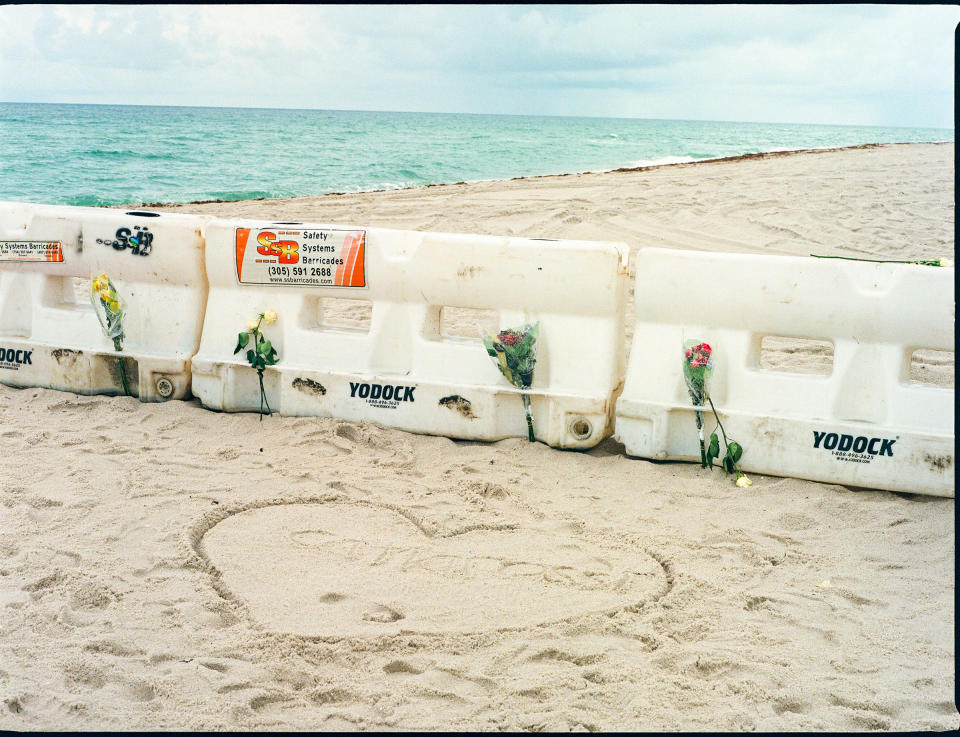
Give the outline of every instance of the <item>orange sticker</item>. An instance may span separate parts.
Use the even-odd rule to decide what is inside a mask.
[[[0,261],[35,262],[61,263],[64,261],[62,243],[57,241],[0,241]]]
[[[240,284],[282,286],[350,287],[365,288],[365,230],[313,229],[288,230],[282,227],[260,229],[240,228],[236,229],[236,259],[237,279]]]

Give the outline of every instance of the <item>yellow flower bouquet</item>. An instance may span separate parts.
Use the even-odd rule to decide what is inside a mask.
[[[116,351],[122,351],[125,335],[123,325],[123,321],[125,314],[125,304],[119,295],[115,286],[106,273],[100,273],[91,280],[90,300],[105,335],[112,340]],[[130,395],[122,357],[118,356],[117,360],[125,396]]]

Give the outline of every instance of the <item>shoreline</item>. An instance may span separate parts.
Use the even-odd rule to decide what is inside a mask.
[[[157,208],[190,205],[226,204],[244,202],[279,201],[300,200],[326,197],[363,195],[390,192],[413,192],[432,188],[503,182],[507,182],[614,173],[631,173],[662,169],[669,167],[684,167],[711,164],[793,156],[801,154],[812,154],[903,146],[933,146],[954,145],[956,141],[922,141],[918,142],[870,143],[848,146],[779,150],[703,159],[690,161],[620,167],[609,169],[530,175],[495,179],[464,180],[456,182],[431,183],[410,187],[385,188],[353,191],[340,191],[284,197],[263,197],[233,200],[227,199],[194,200],[183,202],[154,202],[126,203],[98,206],[103,208],[150,207]]]

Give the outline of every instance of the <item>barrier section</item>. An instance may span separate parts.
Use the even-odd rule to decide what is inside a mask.
[[[637,255],[635,291],[637,319],[625,385],[616,407],[615,436],[631,455],[649,458],[700,461],[694,409],[685,385],[681,366],[683,339],[705,341],[712,347],[715,367],[708,387],[727,434],[745,448],[740,465],[747,471],[863,487],[946,496],[954,496],[954,391],[911,381],[911,357],[917,349],[954,351],[954,269],[914,265],[869,263],[796,257],[706,253],[648,248]],[[767,336],[829,341],[833,343],[833,365],[829,375],[790,373],[762,365],[763,340]],[[703,414],[706,437],[716,425],[708,406]]]
[[[0,382],[14,387],[45,387],[85,394],[122,394],[124,376],[130,393],[147,402],[187,397],[190,386],[190,361],[199,344],[207,290],[204,268],[202,228],[208,217],[101,208],[54,206],[2,202],[0,212]],[[122,350],[116,351],[113,340],[106,337],[90,302],[90,279],[106,272],[126,306]],[[122,356],[123,376],[117,358]]]
[[[207,271],[211,286],[200,348],[193,361],[193,392],[206,407],[231,411],[259,411],[260,393],[257,372],[248,365],[243,351],[234,355],[238,335],[249,318],[270,309],[279,313],[278,322],[262,329],[279,353],[279,363],[264,370],[265,391],[270,409],[283,415],[366,419],[408,431],[459,438],[491,440],[527,435],[524,403],[484,350],[472,311],[489,310],[494,331],[540,320],[536,369],[530,393],[536,438],[555,447],[588,448],[611,433],[614,395],[622,380],[625,296],[628,285],[627,247],[622,244],[462,235],[323,225],[215,220],[207,225]],[[444,334],[447,314],[466,314],[460,336]],[[336,324],[343,314],[361,315],[352,325]]]

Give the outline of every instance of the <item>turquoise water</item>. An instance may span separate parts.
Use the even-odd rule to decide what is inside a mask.
[[[577,172],[712,158],[769,151],[894,142],[953,141],[953,129],[863,127],[601,118],[271,109],[0,103],[0,199],[56,204],[89,205],[267,198],[412,187],[434,184]]]

